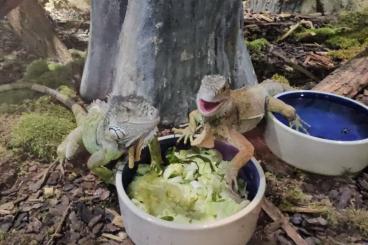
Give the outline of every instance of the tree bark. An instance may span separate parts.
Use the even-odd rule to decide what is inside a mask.
[[[38,4],[37,0],[24,0],[20,5],[8,14],[9,23],[15,32],[23,42],[24,46],[31,52],[41,57],[50,58],[62,63],[66,63],[72,60],[71,55],[65,46],[56,35],[44,9]]]
[[[0,0],[0,19],[4,18],[10,11],[18,6],[23,0]]]
[[[128,2],[128,0],[114,0],[104,1],[97,0],[92,1],[91,12],[91,17],[90,36],[88,50],[88,55],[85,66],[80,89],[80,94],[88,101],[100,98],[101,99],[105,98],[107,94],[111,93],[116,74],[116,70],[118,66],[116,63],[117,55],[120,43],[119,37],[124,20]]]
[[[312,89],[315,90],[329,92],[348,97],[353,98],[358,94],[368,87],[368,58],[367,54],[363,54],[345,64],[341,67],[337,69],[324,79],[317,85]]]
[[[359,11],[367,7],[368,7],[368,1],[364,0],[248,0],[246,3],[246,7],[253,12],[263,12],[280,13],[284,12],[289,13],[293,13],[297,12],[299,13],[306,14],[317,13],[317,12],[328,15],[335,15],[342,11]]]
[[[140,0],[128,1],[128,5],[124,5],[125,1],[117,1],[120,7],[111,9],[109,4],[103,4],[104,1],[94,0],[92,6],[92,33],[89,54],[80,92],[83,97],[88,100],[103,98],[110,92],[114,95],[126,95],[135,94],[143,96],[160,110],[162,122],[166,124],[178,124],[187,120],[187,113],[195,107],[195,97],[202,78],[208,74],[221,74],[228,78],[234,88],[258,83],[248,52],[245,47],[241,29],[243,21],[242,0],[188,0],[184,1],[164,0]],[[109,30],[101,30],[109,22],[100,16],[125,17],[120,29],[115,26]],[[104,78],[99,78],[94,74],[104,74]],[[114,35],[110,39],[106,40],[107,35]],[[127,6],[126,13],[121,6]],[[105,45],[97,46],[104,41]],[[101,35],[93,34],[98,31]]]
[[[246,3],[246,8],[250,9],[253,12],[269,12],[273,13],[290,12],[292,13],[299,12],[302,4],[304,0],[290,0],[292,1],[284,0],[248,0]],[[316,1],[314,0],[306,0],[309,1]]]

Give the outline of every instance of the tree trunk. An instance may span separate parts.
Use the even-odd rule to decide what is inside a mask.
[[[102,99],[106,97],[107,94],[111,93],[114,79],[115,79],[117,66],[116,61],[120,42],[119,37],[124,20],[128,2],[128,0],[111,0],[107,1],[93,0],[91,8],[91,18],[90,35],[88,51],[88,55],[85,66],[80,89],[80,94],[88,101],[90,101],[98,98]]]
[[[312,89],[315,90],[329,92],[348,97],[353,98],[359,93],[368,87],[368,55],[363,53],[363,55],[353,59],[336,70],[324,79],[317,85]]]
[[[23,42],[24,46],[31,52],[41,57],[50,58],[58,61],[64,64],[72,60],[71,55],[65,46],[56,35],[44,9],[38,4],[37,0],[24,0],[20,5],[8,14],[9,23],[13,29]]]
[[[299,12],[302,4],[304,0],[294,0],[290,1],[286,0],[248,0],[246,3],[246,8],[250,9],[253,12],[269,12],[273,13],[290,12],[294,13],[295,12]],[[314,1],[315,3],[315,0],[307,0],[310,1]]]
[[[336,13],[343,11],[359,11],[367,7],[368,7],[368,0],[248,0],[246,3],[246,7],[253,12],[263,12],[282,13],[282,12],[295,13],[296,12],[304,14],[309,14],[319,12],[323,14],[330,15],[336,15]]]
[[[18,6],[23,0],[0,0],[0,19],[4,18],[10,11]]]
[[[126,95],[135,94],[143,96],[159,109],[161,113],[161,119],[164,124],[181,123],[187,120],[187,113],[195,107],[195,97],[202,78],[208,74],[221,74],[227,77],[231,82],[232,87],[237,88],[246,85],[254,85],[257,81],[248,52],[245,47],[241,29],[243,14],[241,0],[188,0],[184,1],[164,0],[139,0],[129,1],[125,13],[126,0],[109,4],[103,4],[104,1],[94,0],[92,6],[92,33],[87,64],[82,82],[81,91],[82,96],[88,100],[103,98],[110,92],[114,95]],[[111,28],[107,25],[109,16],[121,18],[121,29],[116,25]],[[113,8],[111,4],[118,6]]]

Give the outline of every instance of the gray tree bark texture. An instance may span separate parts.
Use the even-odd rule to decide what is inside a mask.
[[[273,13],[290,12],[295,13],[293,12],[298,12],[300,11],[303,0],[290,0],[292,1],[286,0],[248,0],[245,5],[247,9],[249,9],[253,12],[269,12]],[[313,1],[315,2],[317,0],[306,0],[309,1]]]
[[[102,3],[107,1],[94,0],[92,6],[92,32],[87,63],[81,86],[81,95],[88,100],[103,98],[110,92],[114,95],[129,95],[134,94],[143,96],[161,111],[162,124],[178,124],[186,121],[188,112],[195,108],[195,98],[202,78],[208,74],[221,74],[228,78],[233,88],[257,84],[257,79],[248,52],[244,44],[242,33],[243,13],[241,0],[188,0],[184,1],[166,0],[129,0],[127,5],[126,12]],[[107,25],[109,15],[125,17],[120,29]],[[109,37],[114,32],[119,34],[118,38]],[[102,35],[93,35],[99,31]],[[113,0],[117,3],[127,2]],[[106,44],[98,47],[99,43]]]
[[[335,14],[341,11],[358,11],[368,7],[368,0],[247,0],[245,5],[247,9],[251,10],[253,12],[260,12],[283,13],[294,13],[309,14],[319,12],[328,15]]]
[[[117,64],[115,64],[119,47],[119,37],[125,16],[128,0],[107,0],[109,1],[94,0],[91,4],[91,19],[90,34],[87,59],[85,65],[80,90],[80,94],[88,101],[105,98],[107,94],[111,93],[113,82],[115,80]]]

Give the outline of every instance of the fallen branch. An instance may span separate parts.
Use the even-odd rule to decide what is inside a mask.
[[[315,207],[314,208],[310,207],[289,207],[287,208],[282,208],[280,209],[284,212],[294,213],[298,213],[315,214],[324,213],[328,212],[328,208],[324,207],[319,208]]]
[[[297,61],[293,61],[285,56],[281,51],[276,51],[273,45],[269,45],[269,47],[270,53],[277,57],[281,59],[286,63],[292,67],[296,70],[302,73],[310,78],[315,81],[316,81],[320,80],[310,72],[300,65],[299,65]]]
[[[51,236],[50,240],[48,241],[47,245],[51,245],[54,244],[55,238],[60,237],[61,235],[60,233],[62,229],[66,219],[69,214],[70,209],[74,202],[71,202],[68,206],[64,212],[62,217],[55,231]]]
[[[326,70],[330,70],[334,68],[335,66],[330,57],[325,54],[324,55],[321,51],[319,54],[311,52],[311,53],[308,54],[303,64],[304,65],[314,66],[318,66],[323,68]]]
[[[19,191],[20,188],[24,182],[22,179],[18,185],[17,181],[9,190],[6,190],[0,193],[1,196],[6,196]]]
[[[301,26],[301,22],[299,22],[291,26],[289,30],[281,37],[277,40],[277,42],[281,42],[287,38],[292,34]]]
[[[29,187],[30,190],[34,192],[35,192],[41,189],[45,184],[50,174],[50,173],[55,167],[57,163],[57,161],[54,161],[44,172],[42,178],[34,184]]]
[[[262,208],[266,213],[275,223],[279,222],[281,223],[281,227],[292,240],[298,245],[307,245],[307,243],[299,234],[296,230],[295,228],[282,213],[274,204],[265,198],[263,202]]]
[[[303,24],[308,25],[310,29],[311,28],[314,28],[314,26],[312,22],[311,21],[301,20],[301,21],[291,26],[289,30],[281,37],[277,40],[277,42],[281,42],[291,35]]]

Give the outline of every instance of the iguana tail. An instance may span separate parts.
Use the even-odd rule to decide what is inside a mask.
[[[47,86],[32,83],[22,82],[16,82],[16,83],[0,85],[0,93],[12,90],[25,89],[27,89],[41,93],[46,94],[57,100],[64,105],[70,109],[73,113],[76,119],[77,124],[79,125],[79,122],[86,116],[86,112],[85,109],[73,100],[66,96],[53,89],[46,87]]]
[[[289,85],[285,83],[281,83],[274,80],[268,79],[259,84],[267,91],[267,93],[271,96],[273,96],[279,93],[281,93],[287,91],[295,90],[295,88],[293,88]]]

